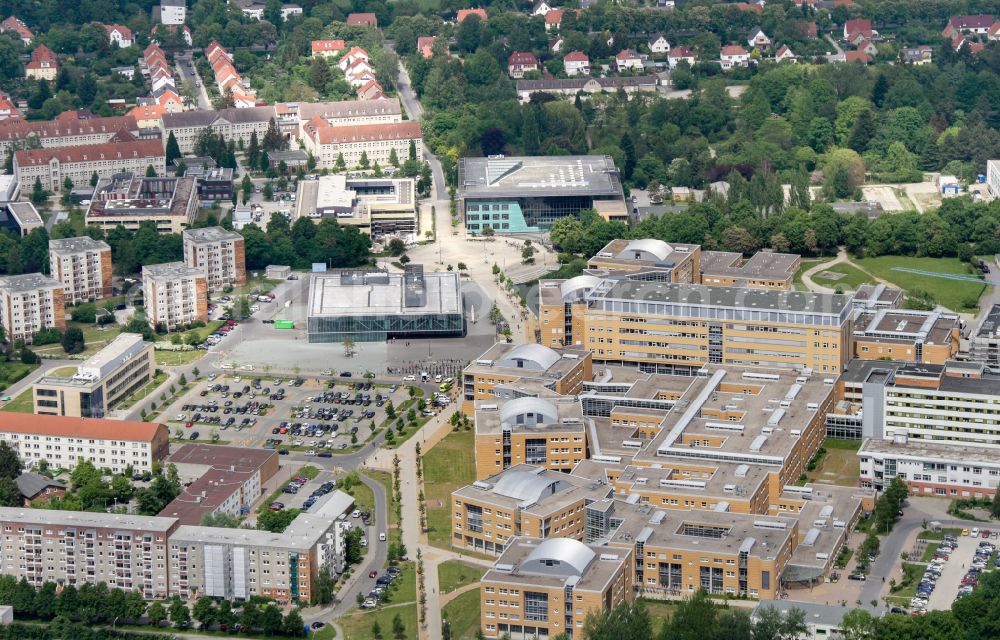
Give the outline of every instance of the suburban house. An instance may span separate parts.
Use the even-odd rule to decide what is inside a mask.
[[[372,79],[363,85],[357,88],[356,94],[360,100],[373,100],[385,98],[383,88],[376,80]]]
[[[845,53],[845,62],[851,63],[856,62],[864,64],[868,64],[870,60],[867,54],[862,51],[849,51]]]
[[[324,58],[335,57],[346,48],[346,44],[344,40],[313,40],[311,43],[311,49],[312,57],[322,57]]]
[[[630,70],[641,71],[643,68],[643,61],[641,56],[633,49],[624,49],[617,54],[615,58],[615,66],[618,71]]]
[[[564,38],[561,36],[557,36],[549,41],[549,50],[554,53],[558,53],[562,50],[564,43]]]
[[[51,81],[56,78],[58,67],[55,55],[48,47],[43,44],[39,44],[32,52],[30,61],[25,66],[25,75],[28,78],[41,79]]]
[[[358,60],[362,60],[368,64],[370,58],[366,51],[360,47],[354,46],[338,61],[338,66],[340,69],[345,71]]]
[[[955,16],[951,17],[942,34],[946,37],[953,38],[959,34],[970,34],[983,35],[987,34],[991,26],[994,24],[995,20],[993,16],[985,15],[966,15],[964,16]]]
[[[772,45],[772,41],[763,31],[760,27],[755,27],[749,31],[748,43],[751,48],[761,51],[769,50]]]
[[[1000,21],[993,23],[987,32],[987,36],[989,40],[1000,40]]]
[[[922,45],[914,48],[905,48],[900,51],[900,58],[902,62],[918,66],[932,63],[933,47],[926,45]]]
[[[122,48],[126,48],[131,47],[134,41],[132,32],[128,27],[121,25],[106,25],[102,25],[107,32],[109,40],[109,44]]]
[[[14,16],[10,16],[0,23],[0,33],[8,31],[15,31],[25,47],[30,46],[34,37],[32,32],[27,27],[24,22]]]
[[[749,66],[749,54],[745,49],[738,45],[723,46],[720,52],[720,64],[723,70],[728,70],[738,66],[743,67]]]
[[[424,58],[431,58],[433,55],[433,47],[436,40],[436,36],[419,36],[417,42],[417,50],[422,54]]]
[[[563,9],[553,9],[545,14],[544,18],[546,31],[558,30],[560,28],[562,19],[565,13]]]
[[[485,22],[487,19],[487,14],[484,8],[474,8],[472,9],[458,9],[456,17],[456,23],[462,23],[467,18],[473,15],[477,16],[480,20]]]
[[[851,19],[844,22],[843,35],[844,41],[857,45],[861,40],[871,40],[873,36],[872,22],[868,19]]]
[[[742,11],[751,11],[759,14],[763,12],[763,3],[756,3],[740,2],[733,5]]]
[[[585,75],[589,75],[590,71],[590,64],[589,57],[581,51],[575,51],[566,55],[563,60],[565,72],[568,76]]]
[[[667,54],[668,65],[670,69],[676,68],[679,63],[683,61],[692,67],[697,61],[697,57],[688,47],[678,47],[673,49]]]
[[[539,15],[544,16],[554,8],[549,4],[543,0],[541,0],[533,6],[532,11],[532,15],[537,16]]]
[[[876,45],[870,40],[862,40],[857,44],[856,51],[862,51],[871,57],[875,57],[878,53],[878,49]]]
[[[538,70],[538,61],[534,54],[530,52],[515,52],[510,55],[508,62],[508,72],[510,77],[517,79],[523,78],[527,72]]]
[[[782,45],[777,51],[774,58],[776,62],[781,62],[785,61],[796,62],[797,58],[791,50],[787,45]]]
[[[376,15],[373,13],[352,13],[347,16],[346,24],[349,26],[365,26],[378,28],[378,21]]]
[[[647,43],[652,54],[664,54],[670,52],[671,48],[669,43],[663,34],[655,34]]]

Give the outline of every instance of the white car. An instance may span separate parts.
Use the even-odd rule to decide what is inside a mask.
[[[360,518],[361,514],[360,510],[356,509],[352,512],[351,517],[356,519]]]
[[[366,538],[362,537],[359,543],[362,548],[366,548],[368,546],[368,542]]]
[[[379,535],[379,541],[386,541],[386,535],[384,532],[380,532]]]
[[[186,420],[187,417],[185,413],[180,413],[175,416],[175,420],[178,421],[182,421]]]
[[[405,376],[401,379],[404,381],[415,381],[416,377],[412,374],[410,374]]]
[[[971,531],[970,536],[974,538],[978,538],[980,534],[980,530],[978,527],[974,527]]]

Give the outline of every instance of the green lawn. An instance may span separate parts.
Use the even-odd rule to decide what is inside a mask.
[[[443,594],[448,593],[466,585],[478,582],[481,578],[484,572],[483,568],[475,565],[468,564],[458,560],[449,560],[442,563],[438,566],[438,571],[439,591]]]
[[[820,263],[832,261],[832,258],[824,257],[822,258],[805,258],[801,259],[799,267],[793,277],[793,287],[797,290],[807,290],[802,281],[802,275],[804,272]]]
[[[164,366],[177,366],[190,364],[200,359],[205,356],[207,352],[195,349],[196,350],[180,351],[154,350],[156,364]]]
[[[899,581],[891,591],[892,595],[901,598],[912,598],[916,593],[917,587],[926,569],[924,565],[908,563],[903,563],[902,567],[904,574],[903,578]]]
[[[819,272],[812,278],[817,284],[835,289],[839,287],[843,291],[847,291],[856,290],[860,285],[874,282],[874,280],[867,274],[853,266],[848,264],[836,264]],[[822,276],[826,272],[844,274],[842,278],[827,278]]]
[[[661,628],[665,623],[673,614],[677,603],[673,601],[643,600],[651,621],[652,633],[652,637],[657,637]]]
[[[33,413],[33,398],[32,389],[28,388],[15,397],[9,402],[4,405],[0,410],[6,412]]]
[[[860,470],[860,461],[857,454],[861,441],[831,439],[824,440],[822,447],[827,450],[814,471],[807,471],[808,481],[843,486],[857,486]]]
[[[417,606],[415,602],[408,605],[384,608],[368,611],[359,610],[349,615],[341,617],[337,621],[344,633],[344,640],[370,640],[374,637],[373,626],[377,620],[380,626],[382,638],[393,638],[393,619],[398,615],[405,628],[404,638],[413,639],[418,638]]]
[[[424,475],[424,490],[427,507],[428,537],[431,544],[445,548],[450,547],[451,515],[450,495],[456,489],[474,481],[475,477],[474,433],[470,430],[451,433],[423,455]]]
[[[944,528],[938,531],[925,530],[918,534],[918,539],[929,540],[936,540],[943,541],[946,534],[950,534],[956,537],[956,538],[961,536],[962,528]]]
[[[442,614],[442,621],[447,620],[451,630],[451,637],[455,640],[474,640],[476,633],[480,628],[481,600],[479,589],[474,589],[458,596],[443,607]]]
[[[391,583],[391,587],[388,591],[388,597],[382,601],[386,604],[401,604],[416,601],[417,597],[416,580],[416,568],[414,562],[405,562],[399,565],[401,570],[399,577]]]
[[[196,328],[186,331],[181,331],[159,335],[154,338],[158,342],[163,341],[170,342],[174,335],[180,335],[181,339],[186,341],[186,336],[191,333],[196,333],[202,342],[224,324],[223,319],[207,322],[206,326]]]
[[[891,270],[894,266],[940,273],[971,275],[967,264],[955,258],[920,258],[893,256],[880,257],[860,259],[856,261],[865,270],[903,289],[908,293],[914,290],[924,290],[933,295],[937,303],[956,311],[962,311],[970,308],[967,303],[979,298],[986,288],[985,284],[954,280]]]
[[[2,361],[0,364],[0,390],[5,389],[21,379],[40,365],[30,365],[24,364],[18,361]]]
[[[932,542],[927,544],[925,548],[922,556],[919,562],[928,563],[932,560],[934,555],[938,549],[941,544],[936,542]]]

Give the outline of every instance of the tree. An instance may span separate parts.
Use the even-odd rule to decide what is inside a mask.
[[[156,177],[156,173],[155,169],[152,165],[148,165],[145,173],[145,177],[149,178]]]
[[[162,602],[156,600],[149,608],[147,615],[154,626],[159,626],[163,620],[167,619],[167,612]]]
[[[409,160],[416,160],[417,158],[415,141],[412,138],[409,142],[408,156]]]
[[[304,634],[305,625],[298,609],[292,609],[284,618],[282,626],[282,630],[285,635],[292,636],[300,636]]]
[[[313,591],[313,604],[326,605],[333,601],[335,590],[336,582],[328,567],[324,566],[318,570],[315,585]]]
[[[165,150],[166,164],[170,164],[177,160],[183,157],[182,156],[179,145],[172,130],[168,136]]]
[[[312,60],[307,78],[309,85],[317,91],[322,93],[333,78],[325,58],[317,57]]]
[[[354,528],[347,534],[345,542],[345,559],[348,564],[356,564],[361,561],[362,555],[360,541],[363,536],[363,531],[359,528]]]
[[[184,628],[190,625],[191,613],[186,603],[176,597],[171,603],[169,609],[169,619],[177,628]]]
[[[92,175],[90,179],[90,186],[92,187],[96,187],[100,179],[98,174],[95,170]]]
[[[36,177],[30,197],[32,203],[36,205],[40,205],[46,202],[48,197],[48,192],[43,187],[40,177]]]
[[[405,640],[406,634],[406,629],[399,613],[398,613],[393,617],[392,624],[393,636],[395,640]]]
[[[868,640],[875,637],[875,633],[877,625],[877,621],[866,609],[856,608],[848,611],[843,617],[839,627],[841,634],[845,640]]]
[[[62,347],[67,354],[74,354],[83,352],[86,348],[83,333],[81,329],[77,327],[69,327],[66,331],[62,339]]]
[[[395,148],[392,148],[390,152],[389,163],[394,167],[399,167],[399,162],[397,154]]]
[[[366,151],[363,149],[358,163],[361,168],[368,168],[370,165],[369,159]]]
[[[693,596],[682,601],[676,608],[670,620],[662,625],[658,640],[702,640],[716,636],[718,628],[718,622],[714,605],[705,590],[699,590]]]
[[[287,145],[287,142],[282,135],[273,116],[269,121],[268,126],[263,139],[263,148],[267,151],[273,151],[285,149]]]
[[[628,603],[624,602],[611,609],[606,609],[589,613],[584,623],[583,637],[589,640],[644,640],[652,636],[650,619],[645,605],[641,602]]]
[[[210,626],[216,617],[216,608],[213,600],[206,596],[201,596],[195,603],[192,610],[192,615],[195,620],[199,622],[201,628],[206,628]]]

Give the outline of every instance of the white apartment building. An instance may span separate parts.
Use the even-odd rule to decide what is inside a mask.
[[[205,274],[199,269],[186,266],[183,262],[174,262],[144,266],[142,270],[143,291],[146,314],[152,328],[162,324],[169,332],[198,320],[204,322],[208,321],[207,298],[207,280]]]
[[[163,460],[169,452],[169,434],[165,425],[143,422],[47,415],[30,415],[0,411],[0,440],[6,441],[14,448],[25,465],[31,467],[44,459],[54,468],[73,469],[79,460],[90,460],[97,468],[108,468],[117,473],[122,473],[128,465],[139,471],[151,471],[153,462]]]
[[[110,247],[106,242],[84,236],[72,238],[49,240],[50,272],[53,278],[61,282],[64,290],[64,299],[67,304],[72,304],[105,298],[113,295],[112,278],[112,260]]]
[[[186,0],[160,0],[160,20],[163,25],[182,25],[186,19]]]
[[[221,289],[227,285],[238,285],[246,283],[244,240],[241,234],[218,227],[213,227],[184,230],[182,235],[183,241],[184,263],[189,267],[201,270],[206,275],[208,287],[213,291]]]
[[[0,547],[0,573],[26,579],[35,588],[48,581],[77,586],[104,582],[111,588],[117,587],[127,591],[138,590],[146,600],[167,598],[168,592],[167,565],[168,536],[176,526],[176,519],[146,516],[6,507],[0,507],[0,525],[2,532]]]
[[[36,332],[44,328],[55,328],[61,331],[65,330],[64,292],[63,284],[39,273],[4,277],[0,281],[0,325],[4,327],[6,340],[12,343],[19,339],[30,345]]]
[[[389,166],[391,153],[395,150],[398,161],[402,164],[409,156],[409,150],[411,142],[416,146],[416,158],[422,158],[423,145],[420,123],[416,121],[406,121],[394,123],[341,126],[329,126],[321,119],[316,118],[303,125],[303,139],[307,151],[311,151],[319,168],[334,168],[339,155],[343,154],[345,166],[349,168],[359,166],[363,152],[371,166],[378,162],[381,167]]]

